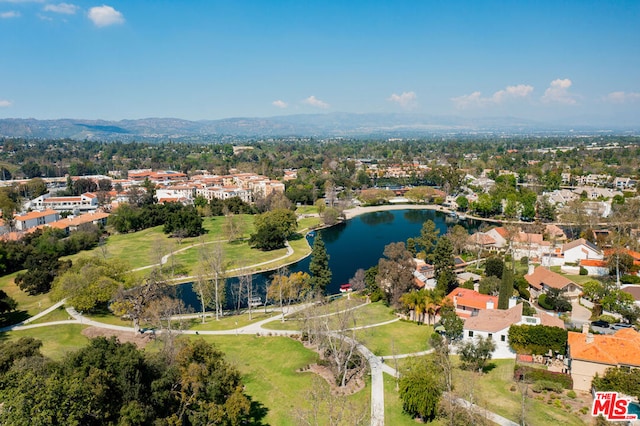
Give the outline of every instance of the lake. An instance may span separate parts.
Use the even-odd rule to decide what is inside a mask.
[[[408,238],[418,236],[424,222],[428,220],[433,220],[441,235],[446,233],[448,228],[460,223],[472,232],[479,226],[479,222],[470,220],[458,221],[444,213],[432,210],[395,210],[368,213],[361,215],[342,223],[318,231],[324,240],[329,259],[329,265],[333,273],[331,285],[326,289],[329,294],[338,293],[340,285],[347,283],[359,268],[366,269],[376,265],[383,255],[384,247],[393,242],[405,242]],[[191,287],[191,283],[178,285],[178,291],[185,303],[196,311],[200,310],[199,302]],[[266,272],[253,276],[254,289],[263,301],[266,286],[274,272]],[[310,256],[288,267],[291,272],[303,271],[309,273]],[[233,285],[238,283],[236,278],[227,280],[227,301],[231,298],[230,290]],[[313,237],[307,236],[309,243],[313,245]]]

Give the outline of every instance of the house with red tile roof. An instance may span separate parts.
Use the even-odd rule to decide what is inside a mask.
[[[589,259],[585,259],[580,261],[579,266],[587,270],[587,275],[592,276],[605,276],[609,275],[609,269],[608,264],[605,260]]]
[[[551,271],[544,267],[539,266],[534,269],[533,265],[530,264],[529,273],[523,277],[528,281],[532,298],[536,298],[541,294],[548,292],[551,289],[558,289],[570,300],[576,299],[580,296],[582,289],[579,285],[568,278],[564,276]]]
[[[482,294],[475,290],[458,287],[449,293],[446,297],[447,299],[451,300],[456,310],[456,314],[462,318],[468,318],[482,310],[487,309],[492,309],[497,308],[498,301],[498,297],[489,295]]]
[[[631,328],[621,329],[611,335],[594,335],[588,332],[588,325],[585,326],[582,333],[574,332],[568,332],[568,344],[567,355],[570,373],[573,380],[573,386],[574,390],[591,391],[591,383],[595,374],[602,376],[609,367],[623,367],[640,368],[640,333]]]
[[[22,215],[18,215],[14,217],[16,229],[20,231],[24,231],[42,225],[49,224],[56,221],[60,219],[59,213],[55,210],[51,209],[48,209],[43,211],[33,211]]]
[[[111,214],[102,212],[93,212],[73,217],[68,217],[44,226],[47,226],[63,230],[68,234],[69,232],[77,230],[80,227],[85,224],[92,224],[105,226],[108,218]]]

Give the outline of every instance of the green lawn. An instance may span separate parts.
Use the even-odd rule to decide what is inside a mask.
[[[67,320],[69,319],[69,315],[66,311],[65,306],[61,306],[44,316],[35,321],[30,322],[29,324],[37,324],[51,322]]]
[[[229,315],[225,316],[219,320],[215,320],[215,318],[207,317],[204,324],[199,319],[192,321],[189,327],[190,330],[231,330],[235,328],[239,328],[274,316],[277,313],[269,312],[265,314],[264,309],[257,309],[252,312],[252,319],[249,319],[249,314],[245,313],[237,315]]]
[[[252,398],[265,406],[269,410],[263,423],[274,425],[292,425],[297,424],[294,417],[294,411],[300,408],[310,408],[310,403],[305,396],[317,382],[313,373],[300,373],[295,370],[316,362],[317,354],[303,347],[301,343],[285,337],[225,336],[200,336],[207,341],[213,343],[226,354],[227,360],[237,367],[243,375],[243,381],[246,387],[246,391]],[[348,398],[355,403],[368,403],[368,396],[370,392],[370,386]]]
[[[512,391],[514,385],[513,376],[514,360],[494,360],[495,368],[484,375],[480,376],[476,373],[455,369],[454,376],[455,393],[468,400],[473,396],[474,402],[513,421],[518,421],[521,411],[522,394],[516,385]],[[529,390],[526,402],[526,414],[527,424],[538,425],[584,425],[581,415],[574,410],[568,410],[538,399],[543,395],[538,395]],[[562,396],[557,404],[563,405],[569,398]]]
[[[318,212],[316,205],[312,206],[302,205],[298,207],[297,208],[295,212],[297,215],[310,214],[317,214]]]
[[[69,324],[46,327],[42,327],[25,330],[7,332],[0,335],[3,338],[7,338],[11,340],[16,340],[22,337],[32,337],[42,341],[43,345],[41,349],[42,354],[53,359],[58,360],[62,358],[66,353],[82,348],[86,345],[88,339],[81,334],[82,329],[86,327],[81,325]]]
[[[0,288],[4,291],[18,303],[18,311],[0,315],[0,323],[13,324],[17,323],[46,309],[54,304],[48,294],[43,294],[31,296],[24,292],[15,284],[14,279],[19,272],[0,277]]]
[[[420,352],[429,349],[428,340],[433,332],[433,327],[404,321],[398,321],[384,326],[370,328],[357,331],[356,338],[371,350],[376,355],[382,356]]]

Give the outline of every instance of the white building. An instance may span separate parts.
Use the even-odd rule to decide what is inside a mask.
[[[50,209],[42,211],[35,211],[27,213],[23,215],[19,215],[14,217],[16,229],[20,231],[25,231],[29,229],[34,228],[38,226],[49,224],[57,221],[61,218],[57,211]]]
[[[54,210],[59,212],[68,211],[76,213],[80,213],[94,211],[98,208],[98,196],[94,193],[84,193],[79,196],[71,196],[53,197],[48,194],[45,194],[35,199],[30,202],[30,207],[35,210]]]
[[[543,312],[538,313],[537,316],[523,316],[523,304],[516,304],[516,298],[511,298],[509,302],[509,309],[505,310],[491,309],[480,310],[477,314],[465,320],[463,331],[463,340],[474,340],[480,337],[492,339],[495,345],[495,349],[492,356],[493,359],[512,359],[516,357],[515,351],[510,347],[508,339],[508,332],[511,325],[543,325],[564,328],[564,323],[558,318]]]

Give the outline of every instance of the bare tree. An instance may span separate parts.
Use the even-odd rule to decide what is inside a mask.
[[[312,386],[305,396],[305,400],[310,403],[310,409],[296,409],[294,414],[299,425],[310,425],[327,424],[333,426],[356,426],[368,424],[368,418],[369,408],[368,404],[357,405],[345,396],[339,395],[335,395],[317,376],[313,381]]]
[[[336,304],[320,305],[313,308],[305,310],[304,328],[309,338],[310,343],[317,344],[320,353],[328,359],[337,382],[341,386],[345,386],[350,380],[358,375],[365,367],[366,361],[357,351],[358,344],[355,328],[357,324],[355,310],[351,309],[337,310],[341,308],[335,308]]]
[[[365,286],[365,273],[364,269],[361,268],[356,271],[354,275],[349,281],[350,286],[353,291],[359,291],[364,290]]]
[[[134,329],[137,333],[140,329],[140,323],[146,313],[148,306],[155,300],[162,296],[162,292],[165,285],[159,269],[154,269],[149,276],[145,278],[143,283],[136,287],[129,289],[120,288],[117,293],[115,299],[110,308],[117,315],[127,317],[132,320]]]
[[[221,244],[215,243],[212,249],[207,249],[202,243],[199,251],[200,264],[197,270],[196,286],[199,297],[201,301],[204,322],[204,311],[206,306],[214,307],[216,320],[219,320],[222,312],[226,297],[225,284],[227,267],[228,265],[224,257],[224,252]]]

